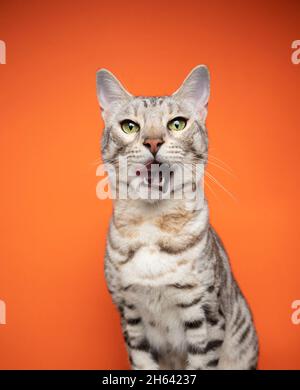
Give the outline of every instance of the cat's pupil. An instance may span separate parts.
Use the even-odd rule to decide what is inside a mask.
[[[175,121],[175,123],[174,123],[176,128],[178,129],[179,127],[179,121]]]

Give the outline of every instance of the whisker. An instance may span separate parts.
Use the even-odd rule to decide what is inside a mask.
[[[231,176],[235,178],[237,178],[237,176],[231,171],[223,167],[217,163],[209,160],[207,160],[208,164],[214,165],[215,166],[222,170]]]
[[[213,175],[206,171],[205,173],[207,176],[209,178],[218,185],[219,185],[219,187],[223,189],[234,201],[237,201],[236,197],[220,183]]]
[[[220,163],[221,163],[228,169],[233,173],[234,173],[234,170],[229,165],[219,158],[215,156],[210,153],[202,153],[209,158],[211,158],[215,160]]]
[[[205,174],[204,176],[204,186],[208,186],[207,187],[212,193],[215,197],[217,200],[218,198],[218,197],[216,193],[208,182],[209,181],[205,180]],[[215,178],[211,175],[213,179],[215,179],[217,183],[218,184],[223,188],[226,193],[228,191],[230,196],[235,200],[236,200],[233,195],[220,184]],[[185,167],[189,169],[190,173],[191,171],[194,175],[193,168],[195,168],[197,164],[193,163],[191,167],[189,166],[187,166]],[[206,174],[207,172],[209,176],[210,175],[207,171]]]
[[[100,156],[99,158],[95,160],[96,161],[89,163],[92,165],[97,165],[101,163],[102,163],[102,159]]]
[[[208,181],[205,180],[204,183],[204,185],[208,187],[208,188],[212,193],[215,197],[217,200],[218,198],[215,192],[209,184]]]

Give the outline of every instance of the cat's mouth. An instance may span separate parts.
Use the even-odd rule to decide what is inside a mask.
[[[143,178],[144,184],[151,188],[156,187],[160,192],[161,190],[162,192],[165,181],[165,176],[164,178],[163,173],[160,169],[162,165],[161,162],[160,164],[156,159],[152,160],[146,164],[147,171],[147,175]]]
[[[140,182],[144,188],[145,188],[163,193],[166,193],[171,190],[174,186],[174,172],[170,169],[170,165],[165,162],[163,163],[155,159],[152,159],[144,164],[144,168],[136,171],[136,176],[140,176]]]
[[[150,188],[156,189],[160,191],[163,191],[164,183],[165,185],[166,180],[164,176],[163,170],[161,169],[163,164],[158,161],[154,159],[145,164],[145,169],[141,171],[136,172],[137,176],[141,176],[144,185]]]

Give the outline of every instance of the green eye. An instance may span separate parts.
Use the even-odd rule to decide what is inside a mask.
[[[187,120],[185,118],[181,117],[177,117],[168,122],[167,127],[171,130],[175,131],[179,131],[183,130],[186,126]]]
[[[121,127],[124,132],[128,134],[130,134],[138,132],[140,128],[140,126],[136,123],[130,120],[125,120],[121,122]]]

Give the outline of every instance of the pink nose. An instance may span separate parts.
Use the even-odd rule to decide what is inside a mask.
[[[158,138],[147,138],[149,139],[145,139],[144,143],[143,143],[145,147],[146,147],[150,150],[153,155],[156,155],[160,147],[164,142],[162,139]]]

